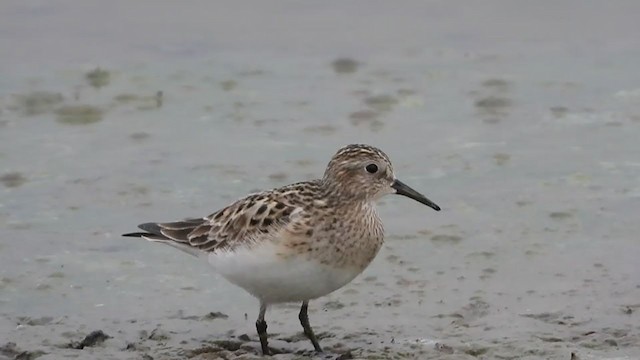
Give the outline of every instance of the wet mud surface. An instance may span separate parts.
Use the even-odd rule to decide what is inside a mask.
[[[310,321],[326,353],[315,355],[298,322],[299,303],[271,307],[266,317],[275,359],[640,359],[640,270],[637,216],[640,212],[640,99],[638,3],[631,1],[599,5],[570,1],[515,6],[500,1],[452,3],[408,3],[406,7],[366,2],[251,6],[202,4],[179,8],[147,2],[112,5],[64,1],[0,4],[1,49],[0,67],[7,70],[0,81],[0,359],[259,359],[260,347],[255,330],[258,302],[211,271],[208,265],[171,248],[119,237],[142,222],[206,215],[248,192],[320,176],[333,151],[346,143],[363,142],[382,147],[392,158],[397,176],[443,207],[438,214],[404,198],[384,197],[379,206],[387,230],[386,244],[372,265],[349,285],[309,304]]]

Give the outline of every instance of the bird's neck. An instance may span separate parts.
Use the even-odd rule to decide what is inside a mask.
[[[370,201],[362,191],[353,191],[350,187],[342,186],[336,181],[329,181],[324,178],[321,182],[323,197],[335,207],[348,206],[359,206],[369,204]]]
[[[326,199],[327,205],[336,209],[345,210],[365,208],[374,207],[372,206],[376,205],[371,202],[365,197],[360,195],[356,195],[340,189],[335,189],[328,192],[324,198]]]

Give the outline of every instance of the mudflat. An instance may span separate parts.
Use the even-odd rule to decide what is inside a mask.
[[[335,293],[311,302],[308,315],[327,353],[318,356],[302,334],[297,317],[299,304],[276,306],[268,311],[270,345],[281,352],[274,359],[326,358],[331,359],[640,359],[640,249],[637,216],[640,211],[640,73],[639,2],[591,3],[569,0],[549,3],[515,3],[502,1],[422,2],[225,3],[87,2],[5,2],[0,5],[0,164],[0,359],[178,359],[259,358],[260,346],[255,330],[257,301],[215,274],[207,264],[171,248],[120,237],[141,222],[171,220],[210,213],[249,192],[321,176],[335,148],[358,141],[380,147],[393,159],[397,176],[444,208],[439,214],[404,198],[385,198],[378,207],[387,232],[385,245],[372,265],[356,280]]]

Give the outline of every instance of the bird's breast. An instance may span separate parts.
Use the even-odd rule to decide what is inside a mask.
[[[318,244],[315,249],[310,252],[320,263],[345,268],[351,268],[358,272],[362,272],[371,262],[375,257],[383,244],[384,230],[381,222],[374,209],[367,208],[366,211],[360,211],[357,215],[347,214],[335,221],[325,223],[315,234],[311,242]]]

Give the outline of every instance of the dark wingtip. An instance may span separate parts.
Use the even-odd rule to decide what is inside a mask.
[[[123,234],[120,236],[127,237],[142,237],[146,235],[150,235],[148,233],[138,232],[136,233],[129,233]]]
[[[161,230],[160,226],[156,223],[146,223],[138,225],[139,228],[145,231],[146,232],[139,232],[122,234],[123,237],[140,237],[152,235],[161,235]]]
[[[160,235],[161,233],[161,227],[156,223],[148,222],[150,223],[145,223],[138,225],[138,228],[150,233]]]

